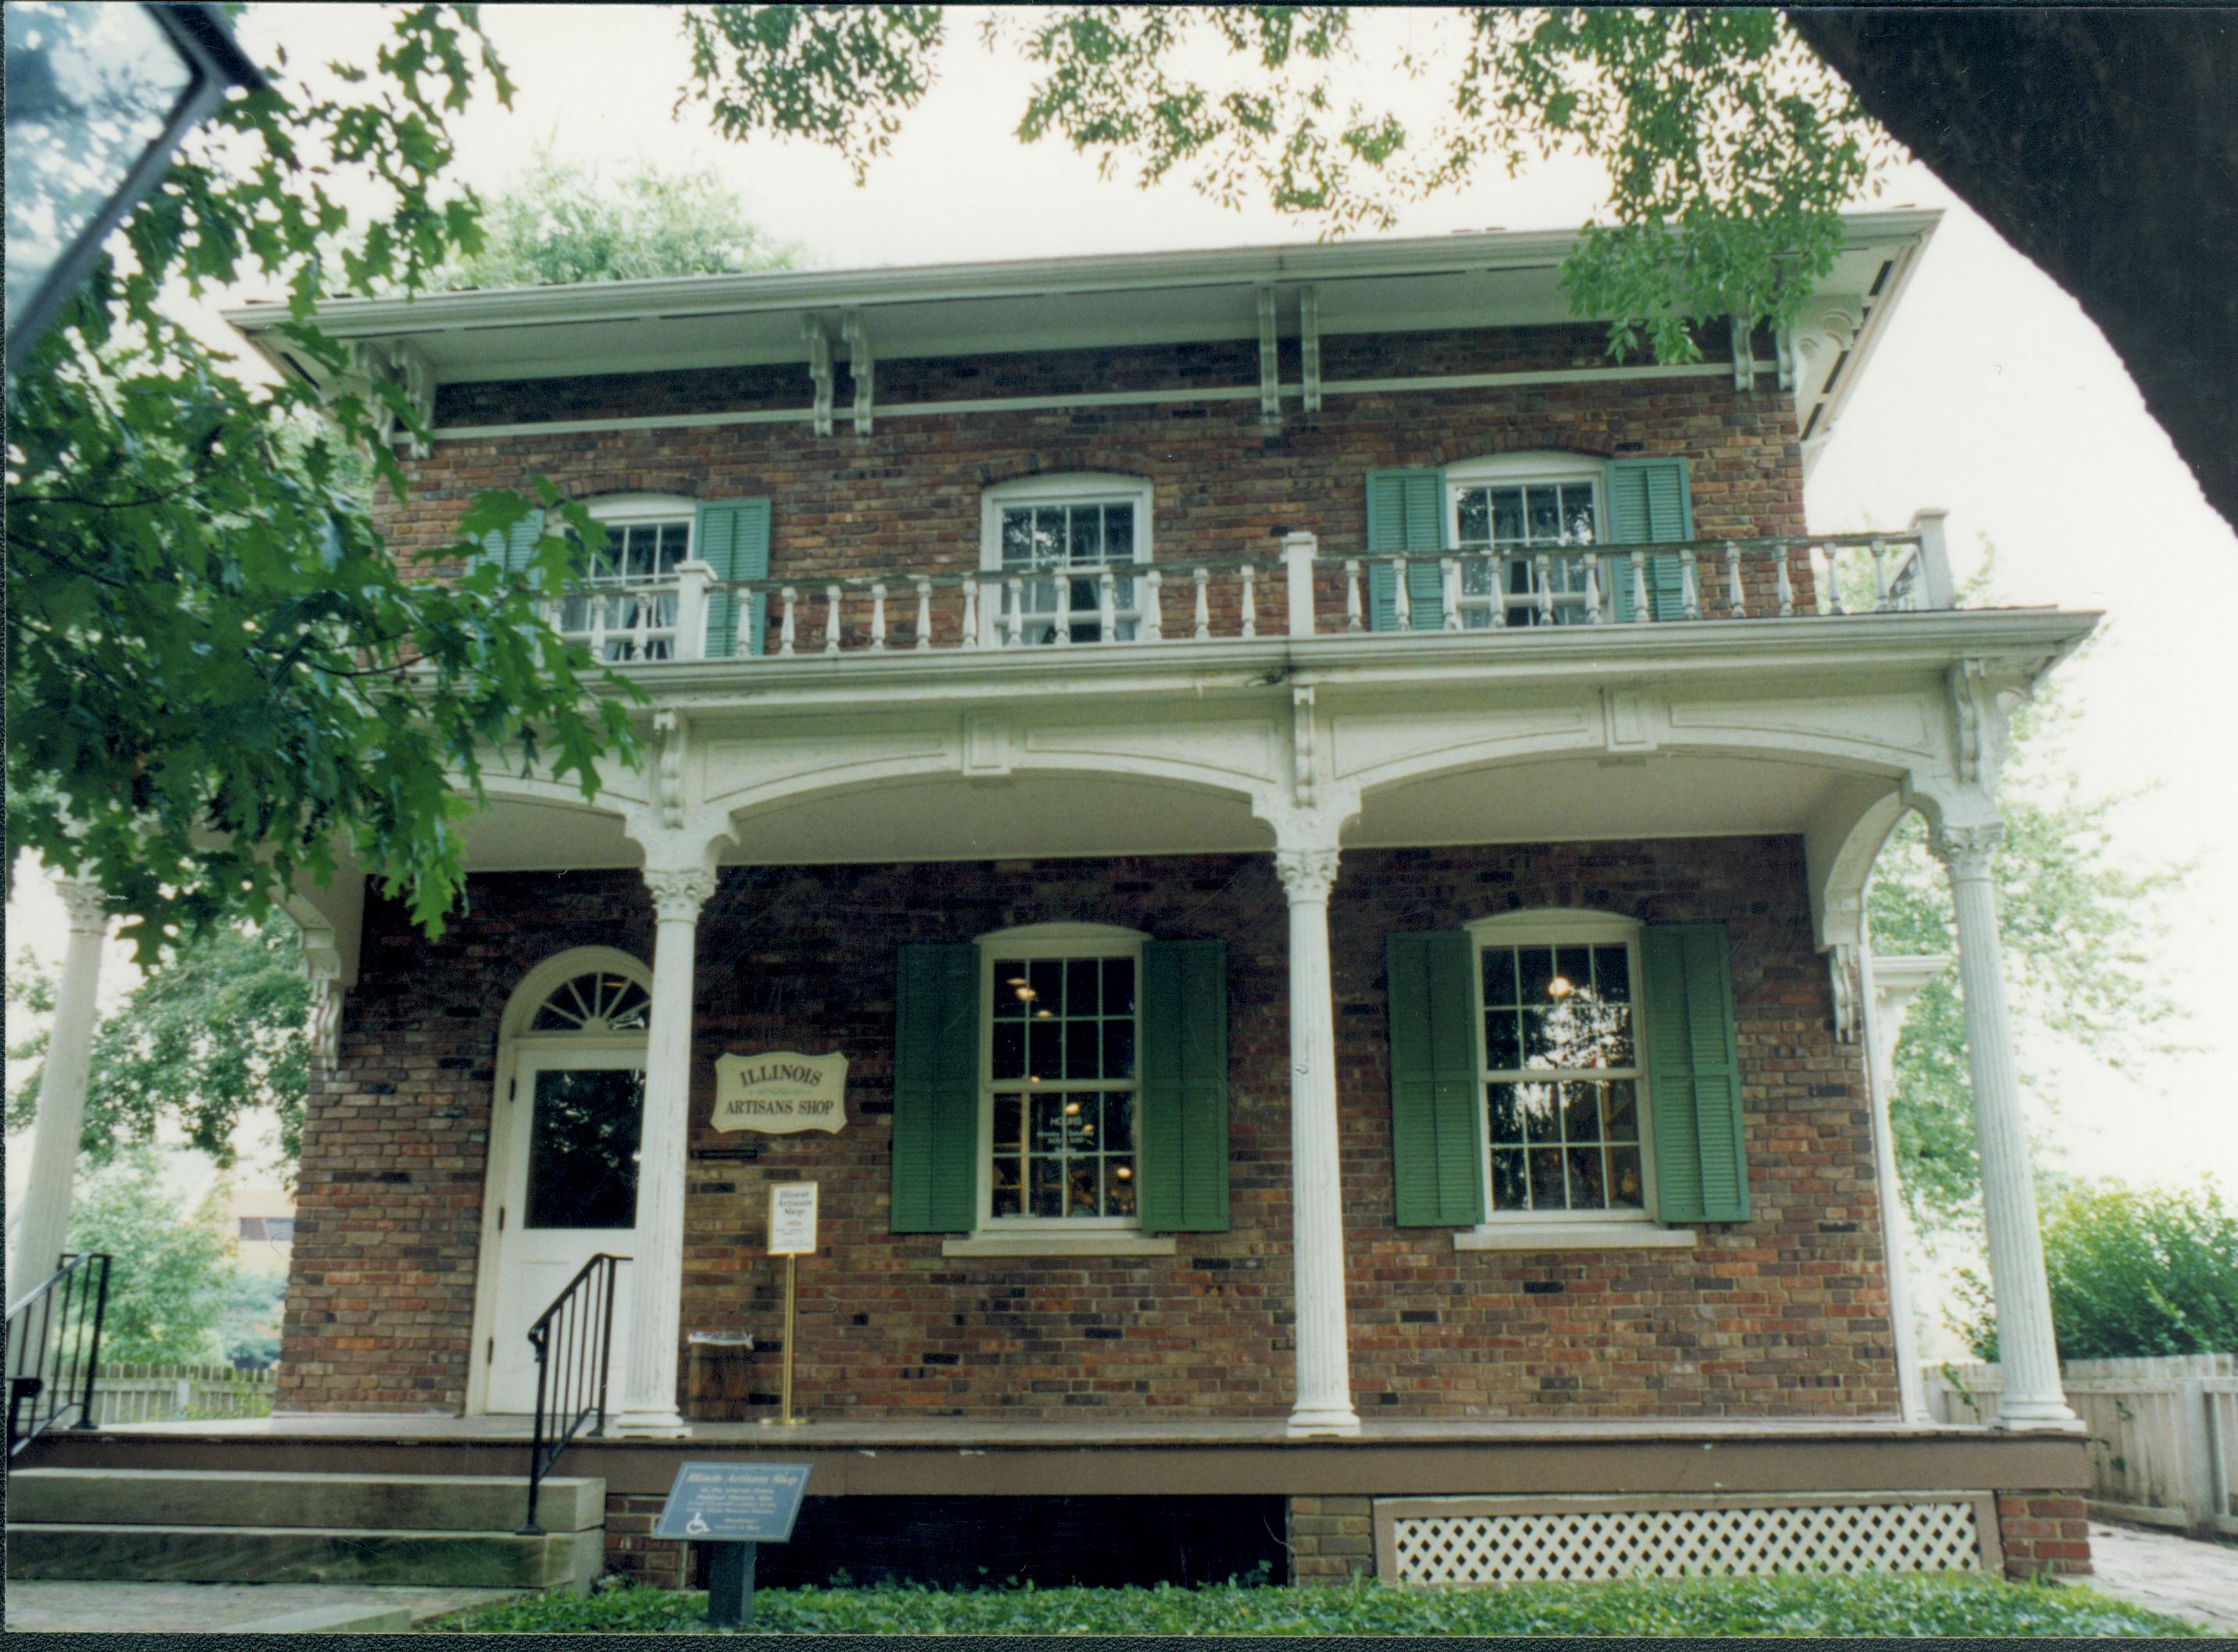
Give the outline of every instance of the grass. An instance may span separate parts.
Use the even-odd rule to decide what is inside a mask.
[[[2080,1585],[2015,1584],[1962,1575],[1802,1576],[1798,1576],[1524,1584],[1483,1589],[1404,1589],[1367,1583],[1340,1588],[1254,1587],[1235,1583],[1205,1588],[1054,1589],[1011,1588],[949,1592],[914,1586],[758,1589],[754,1597],[755,1629],[775,1633],[1506,1635],[1509,1635],[2177,1637],[2207,1634],[2200,1626],[2117,1602]],[[626,1586],[586,1597],[559,1595],[502,1602],[423,1626],[448,1632],[707,1633],[705,1594]]]

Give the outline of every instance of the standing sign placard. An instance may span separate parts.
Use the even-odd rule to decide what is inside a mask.
[[[778,1424],[791,1424],[802,1421],[791,1411],[796,1331],[796,1264],[799,1255],[812,1254],[817,1247],[818,1183],[803,1182],[771,1185],[769,1219],[769,1254],[785,1258],[785,1309]]]
[[[759,1542],[788,1542],[800,1510],[810,1464],[687,1462],[680,1465],[652,1536],[714,1544],[707,1615],[712,1627],[750,1628],[755,1564]]]

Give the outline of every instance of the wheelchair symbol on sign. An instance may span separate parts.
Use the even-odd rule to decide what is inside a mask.
[[[695,1510],[687,1523],[685,1529],[687,1534],[697,1535],[707,1532],[710,1528],[702,1513]]]

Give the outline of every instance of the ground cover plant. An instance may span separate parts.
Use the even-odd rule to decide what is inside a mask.
[[[755,1629],[777,1633],[1479,1635],[1504,1635],[2142,1637],[2202,1635],[2205,1629],[2073,1585],[2012,1584],[1973,1576],[1866,1576],[1623,1580],[1599,1583],[1533,1583],[1479,1590],[1405,1589],[1367,1583],[1341,1588],[1255,1587],[1235,1583],[1204,1588],[1006,1588],[946,1592],[915,1586],[762,1589],[754,1596]],[[628,1586],[583,1597],[554,1595],[500,1603],[424,1626],[448,1632],[695,1633],[707,1631],[705,1595]]]

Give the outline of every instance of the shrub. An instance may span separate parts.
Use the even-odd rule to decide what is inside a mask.
[[[2203,1180],[2193,1188],[2132,1188],[2116,1181],[2072,1186],[2054,1196],[2043,1213],[2043,1235],[2058,1353],[2063,1361],[2238,1351],[2238,1221],[2212,1185]],[[1970,1272],[1960,1286],[1969,1312],[1960,1327],[1979,1358],[1996,1358],[1996,1323],[1985,1284]]]

